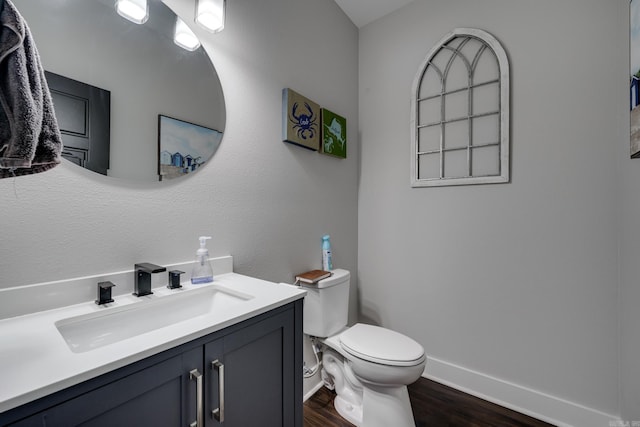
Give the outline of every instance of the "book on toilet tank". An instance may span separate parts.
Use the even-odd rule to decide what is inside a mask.
[[[312,284],[316,283],[321,280],[331,276],[332,273],[330,271],[320,270],[312,270],[307,272],[296,275],[296,280],[302,282]]]

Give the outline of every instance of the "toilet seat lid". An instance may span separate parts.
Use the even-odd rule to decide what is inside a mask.
[[[402,334],[388,329],[376,326],[364,324],[356,324],[340,334],[340,342],[343,349],[354,356],[372,362],[386,365],[399,366],[413,366],[422,362],[425,356],[423,347],[418,343],[412,339]]]

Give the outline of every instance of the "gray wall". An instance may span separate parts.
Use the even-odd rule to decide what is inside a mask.
[[[615,142],[620,184],[618,189],[620,219],[618,225],[620,264],[619,308],[620,332],[619,336],[620,356],[620,401],[621,413],[624,419],[640,421],[640,311],[638,307],[640,303],[640,263],[637,258],[640,253],[640,231],[636,225],[640,211],[640,164],[638,159],[629,159],[629,118],[627,101],[628,91],[626,83],[623,93],[620,89],[622,101],[617,111],[617,134],[611,134],[611,140]],[[629,1],[617,0],[618,22],[615,32],[618,36],[617,63],[609,78],[627,83],[629,71],[627,56],[628,46]]]
[[[331,0],[229,1],[227,29],[216,36],[199,31],[220,75],[227,104],[227,131],[217,155],[205,169],[178,182],[139,184],[94,175],[65,163],[45,174],[0,180],[2,230],[0,234],[0,288],[130,269],[135,261],[166,263],[192,260],[199,234],[212,234],[211,255],[234,254],[235,271],[274,281],[289,281],[296,272],[320,266],[320,235],[332,234],[335,265],[352,270],[358,288],[361,317],[409,334],[423,344],[430,358],[427,375],[439,364],[465,369],[607,414],[622,414],[623,420],[640,420],[640,378],[637,359],[640,349],[639,230],[634,226],[640,209],[638,160],[628,159],[628,0],[582,0],[519,2],[500,0],[419,0],[381,20],[357,30]],[[409,188],[409,93],[416,69],[434,43],[452,29],[465,26],[484,29],[498,38],[510,56],[512,75],[512,184],[414,189]],[[348,118],[349,159],[339,161],[280,142],[281,89],[288,86]],[[190,0],[167,1],[185,16],[194,11]],[[492,398],[491,390],[465,384],[463,375],[457,385]],[[351,321],[356,319],[353,299]]]
[[[0,217],[4,219],[0,234],[0,287],[6,288],[68,278],[130,269],[135,262],[146,261],[163,264],[192,260],[198,247],[198,235],[213,235],[209,245],[211,256],[233,254],[237,272],[273,281],[293,281],[294,274],[321,266],[321,235],[332,235],[334,265],[356,272],[357,252],[358,101],[357,70],[357,29],[332,0],[274,0],[267,2],[235,0],[229,2],[226,30],[216,36],[197,29],[220,76],[226,100],[227,113],[226,132],[220,148],[210,163],[196,174],[174,182],[138,184],[90,173],[65,162],[47,173],[0,181]],[[348,159],[337,159],[281,142],[281,90],[288,86],[348,119]],[[172,0],[166,2],[184,16],[193,16],[193,0]]]
[[[484,383],[516,388],[541,401],[548,396],[560,405],[562,400],[588,408],[591,419],[619,414],[618,347],[622,341],[623,368],[622,373],[626,420],[640,420],[638,393],[638,311],[638,272],[639,233],[633,223],[640,210],[638,160],[628,160],[628,1],[580,0],[522,2],[501,0],[417,0],[393,14],[360,29],[360,83],[361,167],[359,202],[359,281],[360,311],[365,318],[410,335],[422,343],[431,359],[425,374],[432,375],[437,370],[461,375],[442,378],[474,392],[496,398],[494,391],[470,380],[482,376]],[[479,28],[491,33],[502,43],[510,58],[512,78],[512,183],[495,185],[412,189],[409,185],[410,144],[409,103],[411,86],[418,67],[434,44],[457,26]],[[552,418],[548,405],[534,405],[530,398],[521,408]],[[623,308],[623,330],[630,338],[618,340],[618,309]],[[619,249],[622,253],[622,293],[618,295]]]

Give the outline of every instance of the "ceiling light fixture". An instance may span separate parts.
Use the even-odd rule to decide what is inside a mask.
[[[148,7],[147,0],[116,0],[115,5],[117,13],[121,16],[128,20],[137,24],[143,24],[147,21],[148,17]]]
[[[211,32],[216,33],[222,31],[225,25],[225,16],[226,0],[197,0],[195,22],[197,23],[205,29]]]
[[[198,38],[182,19],[176,16],[176,21],[174,35],[174,43],[179,46],[186,50],[190,51],[194,51],[200,47],[200,42]]]

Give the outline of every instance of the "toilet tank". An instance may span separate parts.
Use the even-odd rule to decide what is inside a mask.
[[[303,319],[303,332],[308,335],[324,338],[333,335],[343,329],[347,324],[348,318],[350,273],[346,270],[340,269],[334,269],[330,277],[319,281],[317,284],[302,284],[302,286],[307,292],[304,300]]]

